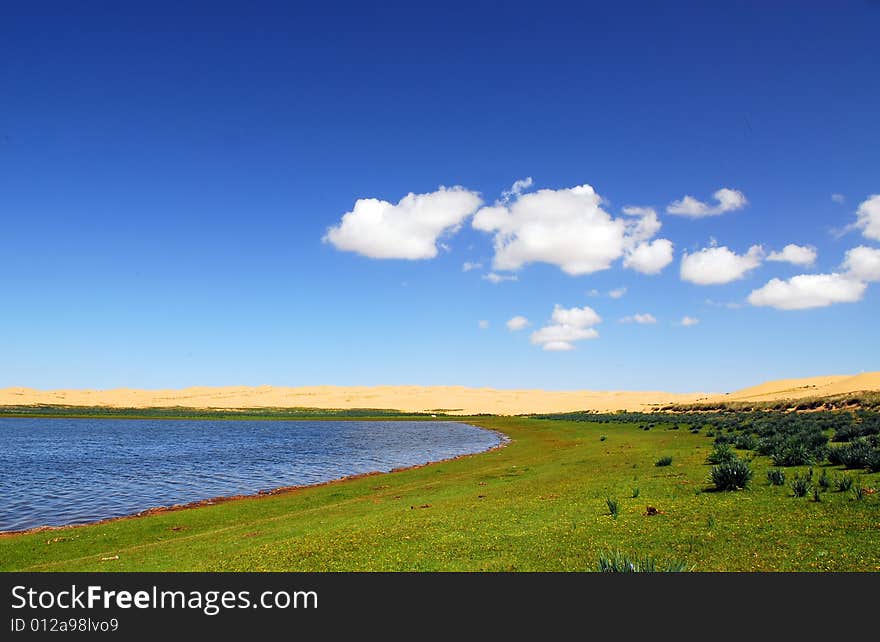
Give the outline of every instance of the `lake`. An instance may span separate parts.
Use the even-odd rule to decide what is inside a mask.
[[[106,518],[133,514],[153,507],[168,506],[221,496],[256,493],[284,486],[315,484],[351,475],[417,465],[487,450],[501,443],[498,434],[465,424],[445,421],[256,421],[0,418],[0,531],[85,523]]]

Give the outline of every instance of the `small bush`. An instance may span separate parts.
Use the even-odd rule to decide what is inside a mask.
[[[774,465],[788,467],[805,465],[813,463],[814,458],[807,447],[801,443],[787,443],[779,446],[771,455],[772,460]]]
[[[689,569],[684,563],[677,561],[671,561],[663,565],[658,565],[653,558],[646,556],[641,558],[631,557],[616,551],[601,554],[598,559],[597,570],[603,573],[661,572],[685,572]]]
[[[608,508],[610,514],[615,520],[619,515],[619,504],[618,499],[606,498],[606,504]]]
[[[826,490],[830,488],[831,484],[831,480],[827,474],[827,470],[823,468],[821,474],[818,479],[818,485],[821,489]]]
[[[857,501],[860,501],[864,499],[865,493],[865,489],[860,486],[857,486],[854,491],[854,496]]]
[[[640,494],[640,487],[636,487],[632,489],[632,498],[638,498]]]
[[[767,471],[767,478],[771,485],[777,486],[781,486],[785,484],[786,475],[784,470],[780,469],[771,469]]]
[[[659,459],[655,462],[655,466],[660,467],[668,466],[672,464],[673,458],[670,456],[664,456]]]
[[[821,491],[819,486],[815,486],[813,489],[813,498],[814,502],[818,502],[817,503],[821,501]]]
[[[796,475],[790,485],[795,497],[805,497],[811,488],[812,484],[809,478]]]
[[[749,462],[735,456],[734,458],[723,462],[711,470],[710,477],[717,490],[725,490],[723,491],[742,489],[746,488],[753,475]]]
[[[860,469],[867,468],[873,454],[873,449],[866,439],[860,438],[829,451],[829,461],[834,464],[840,464],[849,469]]]
[[[749,433],[745,433],[738,435],[734,443],[736,448],[744,450],[755,450],[757,447],[757,440],[753,434]]]
[[[840,492],[847,492],[851,490],[853,486],[853,478],[847,475],[843,475],[835,478],[834,482],[836,489]]]
[[[600,441],[604,442],[607,438],[607,436],[605,435],[601,435],[600,437]]]
[[[736,454],[728,443],[716,443],[712,452],[707,456],[707,461],[712,464],[721,464],[736,458]]]

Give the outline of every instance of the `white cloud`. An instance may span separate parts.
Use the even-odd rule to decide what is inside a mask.
[[[860,204],[857,213],[857,217],[856,227],[862,229],[862,233],[864,237],[875,240],[880,240],[880,194],[876,194],[870,196]]]
[[[626,316],[620,319],[620,323],[652,324],[657,323],[657,319],[650,313],[637,313],[630,316]]]
[[[770,253],[767,257],[768,261],[786,262],[800,266],[807,266],[813,264],[817,257],[817,251],[812,247],[793,244],[789,244],[784,247],[782,251]]]
[[[865,291],[867,284],[849,275],[836,273],[829,274],[805,274],[796,276],[784,281],[777,278],[772,279],[764,286],[751,292],[748,298],[749,303],[755,306],[766,306],[784,310],[798,310],[828,306],[837,303],[855,302],[861,299]]]
[[[880,249],[876,249],[864,246],[858,246],[847,251],[842,266],[848,276],[860,281],[880,281]]]
[[[488,320],[480,320],[479,319],[478,324],[479,329],[484,330],[489,328],[490,324]]]
[[[697,325],[700,322],[698,318],[687,316],[683,316],[679,323],[681,326],[688,327]]]
[[[657,239],[651,242],[643,242],[627,252],[624,258],[623,266],[648,275],[653,275],[657,274],[673,261],[673,243],[666,239]]]
[[[586,294],[591,297],[596,297],[600,296],[600,293],[598,289],[592,288],[594,289],[588,290]]]
[[[614,218],[602,209],[602,198],[587,184],[575,187],[556,190],[545,189],[519,196],[510,203],[501,202],[481,209],[474,216],[472,225],[476,229],[494,234],[494,250],[493,268],[497,270],[516,270],[529,263],[540,262],[556,265],[569,275],[580,275],[608,269],[613,262],[658,232],[660,224],[653,210],[642,208],[627,208],[632,213],[626,218]]]
[[[607,295],[613,299],[618,299],[624,296],[627,291],[627,287],[623,286],[609,291]]]
[[[515,275],[500,275],[494,272],[490,272],[482,277],[483,279],[488,281],[494,284],[498,284],[505,281],[517,281],[518,277]]]
[[[508,330],[513,331],[518,331],[523,329],[530,325],[528,319],[521,315],[517,315],[508,320],[506,323]]]
[[[740,191],[727,188],[723,188],[716,191],[713,195],[718,204],[713,205],[700,201],[689,195],[684,196],[681,200],[674,201],[668,205],[666,211],[670,214],[698,218],[720,215],[726,212],[743,208],[748,202],[744,194]]]
[[[845,203],[846,197],[842,194],[838,193],[834,193],[832,194],[831,195],[831,200],[836,203],[841,204]]]
[[[705,248],[692,254],[685,253],[682,259],[680,273],[682,280],[702,285],[724,284],[743,278],[747,273],[760,265],[764,254],[763,249],[760,245],[755,245],[749,248],[747,254],[739,255],[724,246]]]
[[[478,262],[473,262],[465,261],[462,266],[462,271],[467,272],[478,269],[482,269],[482,263]]]
[[[330,227],[323,239],[340,250],[354,252],[371,258],[384,259],[427,259],[435,257],[438,252],[437,242],[441,235],[455,231],[462,222],[481,205],[482,201],[478,194],[458,186],[448,188],[441,186],[436,192],[422,194],[408,194],[396,204],[374,198],[358,199],[351,211],[344,214],[339,224]]]
[[[712,299],[707,298],[704,303],[709,306],[718,308],[735,309],[739,309],[745,306],[739,302],[722,302],[716,301]]]
[[[551,323],[532,333],[530,339],[533,344],[540,345],[545,351],[565,351],[574,349],[574,342],[599,337],[598,333],[593,327],[601,322],[600,316],[591,308],[587,306],[580,308],[575,307],[567,309],[556,304],[552,314]]]
[[[525,179],[521,179],[514,182],[510,189],[502,192],[502,202],[507,203],[512,197],[519,197],[522,193],[533,185],[533,181],[532,177],[526,177]]]

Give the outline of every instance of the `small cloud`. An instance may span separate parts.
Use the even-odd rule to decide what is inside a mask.
[[[709,306],[718,308],[735,309],[740,309],[744,307],[743,303],[735,302],[719,302],[712,299],[707,298],[704,303]]]
[[[880,281],[880,249],[876,249],[864,246],[858,246],[847,251],[841,268],[846,271],[847,275],[860,281],[872,282],[873,281]]]
[[[744,255],[739,255],[724,246],[704,248],[692,254],[685,253],[681,262],[680,275],[682,280],[701,285],[725,284],[745,277],[747,273],[756,268],[761,264],[764,254],[763,248],[759,245],[753,245]]]
[[[608,292],[608,296],[614,299],[619,299],[625,295],[627,291],[627,287],[623,286],[612,290]]]
[[[751,305],[771,307],[782,310],[799,310],[829,306],[836,303],[849,303],[861,300],[868,285],[849,274],[830,273],[832,274],[802,274],[784,281],[777,278],[772,279],[762,287],[751,292],[747,300]]]
[[[695,326],[701,321],[697,318],[685,315],[687,316],[683,316],[679,323],[681,326],[686,327]]]
[[[462,266],[462,271],[467,272],[478,269],[482,269],[482,263],[476,262],[465,261]]]
[[[505,203],[509,202],[512,198],[518,198],[522,193],[533,185],[533,181],[532,177],[526,177],[526,178],[515,181],[509,190],[502,191],[501,202]]]
[[[700,218],[718,215],[745,207],[749,203],[742,191],[726,188],[721,188],[712,195],[718,204],[713,205],[700,201],[689,195],[684,196],[681,200],[671,202],[666,210],[669,214],[678,215],[694,218]]]
[[[857,220],[854,227],[861,229],[864,237],[874,240],[880,241],[880,194],[872,195],[860,204],[857,213]]]
[[[586,294],[590,297],[596,297],[600,296],[600,294],[599,290],[594,288],[594,289],[589,290]]]
[[[844,204],[846,200],[845,196],[842,194],[838,193],[835,193],[831,194],[831,200],[835,203],[840,204]]]
[[[630,316],[626,316],[620,319],[620,323],[652,324],[657,323],[657,319],[650,313],[637,313]]]
[[[479,319],[478,324],[479,329],[484,330],[488,329],[490,325],[489,321],[487,320],[480,320]]]
[[[482,277],[483,279],[488,281],[494,284],[498,284],[505,281],[518,281],[518,277],[515,275],[500,275],[494,272],[490,272]]]
[[[523,329],[530,325],[530,323],[527,318],[523,316],[517,315],[508,320],[506,323],[508,330],[512,331],[518,331]]]
[[[773,252],[767,256],[767,261],[786,262],[800,266],[808,266],[813,264],[817,257],[817,251],[812,247],[793,244],[788,244],[780,252]]]
[[[544,351],[568,351],[574,349],[574,342],[584,340],[598,338],[598,333],[593,327],[601,322],[601,317],[591,308],[587,306],[580,308],[575,307],[567,309],[556,304],[551,317],[551,323],[532,333],[530,339],[533,344],[541,346]]]
[[[373,259],[396,259],[417,260],[434,258],[438,253],[438,241],[442,235],[455,233],[466,218],[472,214],[483,202],[479,194],[458,186],[448,188],[441,186],[436,192],[421,194],[410,193],[395,204],[375,198],[357,199],[352,210],[344,214],[338,224],[328,229],[322,241],[332,244],[337,250],[354,252]]]

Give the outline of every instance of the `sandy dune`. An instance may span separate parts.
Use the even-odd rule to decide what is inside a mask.
[[[79,406],[231,408],[287,407],[331,408],[377,408],[407,411],[441,411],[459,414],[489,413],[496,414],[513,414],[594,410],[604,411],[650,409],[657,405],[708,400],[759,401],[829,395],[866,390],[880,390],[880,372],[773,381],[728,394],[632,392],[507,390],[453,386],[297,387],[193,387],[177,390],[64,390],[46,391],[24,388],[0,389],[0,405],[54,404]]]

